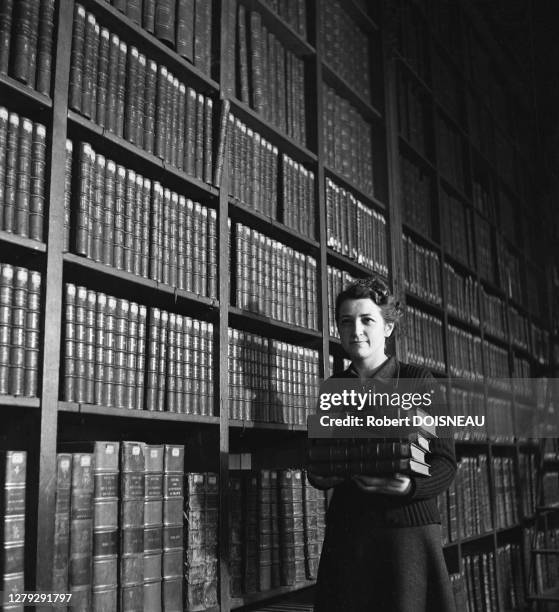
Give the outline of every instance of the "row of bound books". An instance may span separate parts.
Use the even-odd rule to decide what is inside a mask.
[[[232,243],[232,281],[233,300],[237,307],[292,324],[313,329],[318,329],[318,321],[316,309],[317,282],[316,275],[316,261],[314,257],[306,255],[239,223],[235,223],[235,231]]]
[[[482,553],[471,554],[467,554],[462,557],[464,569],[464,581],[466,589],[466,612],[484,612],[490,610],[498,610],[497,597],[497,582],[495,560],[495,553],[491,551]]]
[[[306,39],[307,35],[307,9],[306,4],[307,0],[264,0],[262,1],[303,38]]]
[[[423,299],[439,305],[442,303],[442,296],[440,274],[440,259],[437,253],[425,247],[419,245],[405,235],[402,236],[404,256],[404,270],[405,290]]]
[[[543,475],[543,501],[544,505],[548,506],[552,505],[559,506],[559,474],[556,470],[555,472],[549,472]]]
[[[471,389],[462,389],[453,385],[450,392],[450,405],[453,415],[463,415],[467,417],[472,416],[486,415],[488,411],[484,410],[485,402],[485,398],[483,392],[475,391]],[[454,426],[454,436],[456,440],[464,441],[468,440],[477,441],[485,441],[487,438],[487,427]]]
[[[217,212],[162,186],[159,181],[153,181],[95,152],[88,143],[80,143],[74,181],[71,174],[66,176],[66,186],[75,190],[65,201],[65,246],[74,252],[110,266],[184,290],[212,298],[217,298]],[[67,151],[71,156],[72,143],[68,140]]]
[[[439,170],[448,181],[454,186],[463,192],[465,186],[464,163],[464,144],[460,135],[445,119],[438,115],[436,125],[436,141],[438,162]]]
[[[0,263],[0,395],[8,395],[28,397],[37,397],[38,389],[39,351],[40,341],[41,287],[42,277],[40,272],[21,267],[15,267],[9,264]]]
[[[315,579],[324,535],[327,501],[326,492],[316,490],[309,484],[304,470],[299,469],[265,470],[254,472],[230,472],[231,512],[230,553],[231,595],[236,596],[257,591],[266,591],[282,585],[289,586]]]
[[[522,284],[521,264],[519,256],[508,247],[503,237],[498,233],[496,238],[497,250],[497,266],[500,285],[511,299],[522,306],[525,306],[524,291]],[[538,308],[536,314],[540,314]]]
[[[306,425],[306,417],[314,411],[319,388],[319,356],[316,350],[294,345],[235,329],[229,328],[229,356],[228,360],[229,384],[229,415],[231,419],[297,424]]]
[[[473,230],[472,221],[469,208],[463,201],[455,197],[446,191],[446,189],[440,189],[441,228],[442,244],[445,251],[463,263],[471,268],[475,268],[475,256]]]
[[[511,341],[514,346],[530,351],[532,346],[537,347],[537,339],[538,328],[533,324],[531,326],[527,316],[519,312],[516,308],[509,304],[508,313],[508,323]],[[533,353],[538,352],[534,350]]]
[[[174,50],[177,54],[186,59],[207,75],[211,73],[212,35],[212,8],[211,3],[204,0],[106,0],[135,23],[156,37]]]
[[[550,335],[548,331],[540,327],[532,322],[531,327],[531,341],[532,339],[531,350],[533,355],[538,361],[542,365],[546,363],[549,357],[550,339]]]
[[[147,445],[142,442],[95,442],[70,443],[87,451],[57,453],[57,471],[54,525],[54,545],[52,563],[53,590],[72,593],[72,610],[130,610],[147,609],[157,611],[183,609],[184,552],[191,539],[183,518],[185,485],[190,483],[190,475],[184,475],[184,447],[180,445]]]
[[[340,270],[331,266],[327,266],[328,298],[329,326],[329,333],[331,337],[338,338],[339,334],[336,320],[335,319],[335,304],[336,296],[347,286],[356,280],[349,272]]]
[[[263,23],[261,14],[254,10],[247,10],[241,2],[231,1],[229,9],[230,25],[235,27],[228,51],[235,81],[233,91],[234,95],[263,116],[264,120],[271,123],[303,146],[306,142],[305,83],[305,68],[304,61],[291,52]]]
[[[437,504],[441,519],[442,543],[444,546],[457,541],[459,532],[458,527],[457,491],[457,483],[455,479],[446,491],[437,497]]]
[[[141,410],[166,411],[191,414],[212,414],[213,380],[212,360],[213,330],[212,324],[155,308],[148,309],[142,305],[70,284],[65,285],[62,399],[66,401]]]
[[[388,276],[388,256],[386,220],[384,215],[366,205],[358,199],[350,192],[338,186],[326,177],[327,236],[327,245],[334,250],[383,275]]]
[[[537,502],[537,469],[538,463],[536,454],[533,452],[521,452],[519,454],[518,468],[519,476],[519,482],[518,493],[519,493],[523,517],[529,517],[534,516]]]
[[[483,380],[482,344],[481,338],[454,326],[449,325],[447,339],[448,344],[449,368],[449,372],[451,376],[473,380]]]
[[[45,209],[46,132],[46,128],[43,124],[32,121],[13,112],[9,112],[7,108],[0,106],[0,230],[43,242],[43,233]]]
[[[442,321],[435,316],[421,311],[418,309],[408,306],[406,310],[406,323],[407,331],[405,340],[407,360],[413,363],[444,372],[446,367],[444,354],[443,341],[443,332]]]
[[[95,16],[76,3],[75,7],[70,74],[69,107],[96,123],[106,130],[157,156],[175,168],[208,183],[213,181],[213,100],[183,83],[163,65],[157,63],[99,24]]]
[[[513,418],[513,411],[512,402],[508,399],[488,396],[487,400],[486,423],[486,429],[488,438],[493,441],[510,443],[514,442],[516,424]]]
[[[532,384],[531,377],[532,370],[530,362],[526,358],[520,357],[513,353],[513,375],[514,379],[513,388],[515,394],[529,399],[533,397],[534,391]]]
[[[229,191],[232,197],[249,207],[275,220],[281,221],[286,225],[307,236],[314,238],[315,232],[315,174],[282,152],[280,163],[278,148],[229,112],[227,127],[228,150],[231,169],[230,174]]]
[[[493,523],[491,511],[491,501],[489,480],[488,459],[486,454],[479,454],[474,456],[465,456],[459,459],[457,464],[456,483],[458,522],[460,529],[460,538],[462,539],[486,533],[493,528]]]
[[[519,610],[524,606],[525,598],[523,574],[522,570],[523,562],[522,553],[520,544],[514,543],[510,543],[498,547],[496,560],[497,566],[499,598],[503,610]]]
[[[0,590],[3,594],[3,600],[8,601],[8,594],[22,593],[25,589],[24,578],[25,565],[24,561],[25,543],[25,518],[26,500],[25,493],[27,477],[27,451],[1,450],[0,456]],[[8,605],[3,606],[3,610],[23,610],[23,606],[18,604]]]
[[[485,360],[484,363],[485,368],[484,373],[489,379],[491,385],[504,390],[508,389],[508,383],[504,380],[499,380],[508,378],[510,375],[509,358],[509,354],[508,350],[484,340],[483,347]]]
[[[425,43],[427,32],[427,26],[422,15],[420,15],[418,7],[408,3],[404,3],[399,9],[398,14],[398,36],[399,50],[402,56],[414,71],[427,82],[429,71],[429,52]]]
[[[429,109],[421,85],[407,74],[404,68],[400,66],[398,71],[397,90],[397,106],[399,133],[416,151],[426,156],[430,156],[430,152],[431,147],[428,140],[427,131],[430,124],[429,117]]]
[[[536,555],[535,566],[535,582],[539,592],[551,587],[556,587],[559,576],[559,555],[553,554]],[[535,535],[533,526],[526,530],[525,550],[530,550],[535,540],[537,548],[542,548],[559,549],[559,528],[550,526],[545,533],[539,530]]]
[[[455,270],[448,262],[444,262],[444,271],[446,306],[449,313],[465,321],[476,325],[480,325],[480,319],[478,298],[479,282],[469,275],[463,275]]]
[[[349,101],[343,98],[323,82],[322,87],[323,111],[323,136],[326,164],[358,187],[364,193],[371,196],[374,192],[374,179],[373,138],[372,127]]]
[[[29,86],[42,94],[49,96],[51,88],[52,58],[55,0],[4,0],[0,8],[0,74],[6,74]]]
[[[507,335],[507,310],[506,303],[501,297],[490,294],[481,285],[480,292],[481,309],[483,314],[483,325],[484,331],[489,333],[501,339],[506,339]]]
[[[474,214],[474,224],[476,247],[476,256],[477,268],[480,276],[492,283],[496,283],[496,273],[494,245],[491,237],[492,231],[490,224],[478,214]]]
[[[350,478],[355,475],[388,475],[399,473],[422,476],[430,476],[430,466],[428,462],[429,441],[420,432],[412,434],[414,441],[408,440],[391,441],[379,440],[338,439],[316,440],[308,449],[307,458],[309,471],[317,476],[326,477],[337,476],[345,478]]]
[[[346,11],[341,0],[327,0],[321,4],[320,37],[325,59],[328,65],[336,71],[366,101],[370,101],[372,72],[371,61],[371,49],[368,37],[358,24]],[[379,74],[373,76],[380,78]]]
[[[492,467],[493,487],[495,495],[495,518],[494,523],[496,528],[504,528],[512,526],[518,523],[518,502],[517,504],[518,493],[516,485],[515,474],[514,458],[505,456],[492,456]],[[557,479],[559,484],[559,476],[556,474]]]
[[[482,178],[475,177],[473,181],[473,187],[472,200],[474,208],[487,218],[491,223],[496,224],[497,220],[497,211],[495,199],[493,192],[486,185]]]
[[[401,189],[402,193],[402,206],[404,222],[416,231],[428,237],[432,236],[433,229],[432,214],[433,186],[433,180],[431,175],[425,172],[418,166],[404,156],[400,154]]]

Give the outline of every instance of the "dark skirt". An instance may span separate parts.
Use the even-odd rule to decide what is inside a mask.
[[[370,527],[350,521],[342,525],[328,524],[318,574],[315,612],[455,612],[454,598],[441,546],[441,529],[439,524],[410,527]]]

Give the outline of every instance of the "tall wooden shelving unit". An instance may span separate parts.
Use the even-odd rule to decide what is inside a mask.
[[[370,270],[328,247],[326,177],[386,218],[390,276],[398,293],[404,294],[404,257],[401,245],[402,233],[439,258],[440,305],[407,292],[406,303],[441,320],[445,369],[435,373],[443,380],[450,375],[449,324],[496,344],[507,352],[511,377],[515,354],[531,362],[533,373],[541,369],[531,352],[518,346],[508,327],[503,338],[486,332],[482,313],[478,326],[449,312],[444,270],[445,261],[504,302],[508,314],[511,306],[543,330],[549,325],[546,316],[511,298],[507,279],[498,278],[499,284],[482,277],[478,269],[445,250],[441,235],[444,193],[459,199],[470,219],[479,214],[473,203],[474,177],[483,175],[491,193],[506,194],[514,203],[513,215],[521,215],[517,230],[532,223],[529,176],[520,187],[508,184],[500,175],[497,156],[491,158],[474,141],[472,119],[465,102],[471,95],[494,128],[502,132],[501,120],[483,99],[486,94],[465,74],[466,43],[473,32],[486,42],[490,37],[468,3],[400,1],[381,7],[378,1],[368,14],[353,0],[342,3],[348,14],[371,41],[371,101],[365,101],[356,89],[327,64],[320,34],[325,0],[307,0],[307,41],[260,0],[237,0],[248,9],[259,12],[270,31],[305,62],[307,139],[305,147],[262,119],[258,113],[231,96],[233,75],[228,54],[235,27],[230,22],[229,0],[216,0],[212,3],[214,35],[212,72],[207,76],[103,0],[80,0],[82,5],[113,31],[214,100],[214,142],[219,136],[217,117],[226,99],[230,101],[232,113],[315,174],[315,237],[306,237],[279,222],[251,210],[229,197],[228,163],[217,188],[173,168],[155,156],[111,134],[67,107],[75,0],[57,0],[51,98],[35,92],[7,76],[0,76],[0,89],[5,107],[47,125],[47,211],[44,243],[0,231],[1,261],[43,272],[39,398],[0,397],[4,425],[0,440],[1,448],[21,448],[30,451],[26,530],[26,585],[31,590],[50,590],[57,446],[63,441],[73,439],[137,439],[149,442],[186,443],[191,467],[220,473],[220,607],[223,612],[311,585],[308,583],[231,599],[229,591],[228,549],[229,517],[228,465],[231,452],[253,452],[255,466],[273,467],[273,446],[285,450],[282,461],[300,461],[305,426],[229,420],[228,403],[228,326],[232,326],[320,351],[320,375],[329,375],[331,354],[338,366],[342,359],[340,342],[329,335],[328,265],[362,276]],[[214,404],[211,416],[202,416],[120,409],[60,401],[64,282],[78,283],[119,297],[140,296],[142,302],[214,323]],[[111,158],[149,176],[217,211],[218,265],[218,300],[203,297],[115,269],[63,250],[65,146],[67,138],[89,142]],[[304,329],[244,311],[229,303],[232,269],[227,246],[229,235],[228,218],[243,223],[317,259],[318,330]],[[350,102],[373,127],[375,193],[366,193],[326,163],[323,117],[325,101],[321,94],[324,82]],[[431,179],[433,232],[429,237],[406,221],[402,183],[401,154]],[[451,572],[461,572],[465,555],[478,551],[496,552],[501,543],[522,543],[522,533],[534,517],[522,515],[522,503],[517,499],[520,520],[514,525],[490,530],[480,535],[457,539],[446,546],[445,555]],[[422,151],[403,136],[398,125],[399,77],[403,74],[421,94],[426,150]],[[457,187],[440,169],[445,152],[436,147],[436,124],[442,117],[460,138],[463,155],[464,188]],[[519,456],[527,442],[459,441],[457,455],[486,454],[491,469],[492,457],[506,455],[514,460],[516,485],[520,483]],[[433,85],[434,56],[439,56],[455,77],[457,107],[449,112]],[[503,239],[520,261],[525,295],[528,275],[545,276],[537,254],[527,252],[527,237],[518,235],[518,240]],[[404,15],[412,15],[423,58],[410,56],[396,43]],[[517,138],[503,134],[520,170],[529,160]],[[500,220],[488,217],[496,271],[496,241],[501,239]],[[510,74],[496,47],[491,46],[497,73],[507,80]],[[490,468],[491,514],[495,520],[497,480]],[[443,23],[446,14],[454,25],[445,41],[434,24]],[[497,609],[506,610],[506,603],[499,600],[499,573],[495,566]],[[485,399],[494,392],[485,380],[478,386]],[[406,341],[398,343],[399,356],[406,359]],[[499,393],[514,402],[512,394]],[[517,91],[512,80],[508,91]]]

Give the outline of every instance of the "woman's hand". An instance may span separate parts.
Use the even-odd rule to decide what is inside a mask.
[[[346,480],[342,477],[336,476],[318,476],[314,474],[310,471],[307,472],[307,477],[312,486],[322,490],[331,488],[340,484]]]
[[[411,489],[412,484],[411,480],[408,476],[396,473],[394,476],[388,477],[357,475],[353,476],[353,480],[361,490],[367,492],[391,495],[406,495]]]

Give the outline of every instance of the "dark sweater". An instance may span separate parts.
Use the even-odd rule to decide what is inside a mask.
[[[427,477],[411,476],[412,484],[410,492],[405,495],[390,495],[364,492],[352,481],[347,481],[335,487],[328,513],[330,519],[354,520],[362,516],[367,516],[372,526],[381,527],[385,526],[400,527],[424,525],[441,522],[436,497],[447,489],[454,479],[456,468],[456,463],[453,439],[448,432],[440,432],[440,437],[431,440],[428,461],[431,467],[431,475]],[[429,371],[421,367],[402,363],[391,356],[372,377],[380,381],[394,379],[397,385],[398,379],[418,379],[418,389],[428,389],[434,379]],[[351,367],[334,378],[352,378],[359,376]]]

